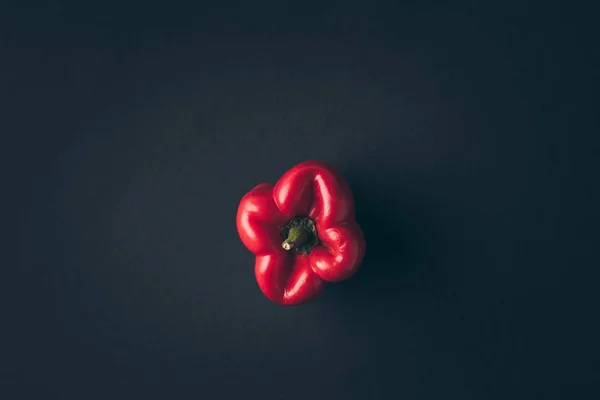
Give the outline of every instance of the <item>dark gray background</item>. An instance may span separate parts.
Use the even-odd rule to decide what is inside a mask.
[[[119,397],[170,398],[183,393],[200,398],[327,399],[401,398],[406,399],[585,399],[598,373],[598,180],[595,165],[598,144],[591,74],[597,54],[591,31],[592,12],[549,2],[488,5],[475,1],[451,7],[433,3],[400,6],[297,4],[193,6],[70,2],[31,6],[17,3],[2,6],[0,29],[5,236],[3,256],[1,381],[8,400],[26,388],[61,398]],[[353,189],[368,248],[361,271],[349,281],[329,286],[320,298],[302,307],[284,308],[264,299],[254,280],[252,255],[241,245],[234,225],[238,200],[258,182],[274,182],[293,164],[316,157],[341,169]]]

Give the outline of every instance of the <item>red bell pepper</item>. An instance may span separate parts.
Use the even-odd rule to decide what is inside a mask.
[[[348,278],[356,272],[365,254],[365,242],[363,234],[354,217],[354,203],[350,189],[342,175],[332,167],[320,161],[306,161],[287,171],[275,185],[264,183],[257,186],[244,196],[239,205],[237,215],[237,229],[243,244],[256,256],[255,275],[260,288],[269,299],[284,305],[296,305],[307,301],[320,294],[328,282],[337,282]]]

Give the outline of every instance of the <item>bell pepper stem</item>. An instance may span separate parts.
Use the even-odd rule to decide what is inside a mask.
[[[309,238],[308,232],[303,227],[299,226],[295,226],[290,228],[287,238],[283,241],[282,246],[284,250],[290,250],[295,247],[299,246],[305,243]]]

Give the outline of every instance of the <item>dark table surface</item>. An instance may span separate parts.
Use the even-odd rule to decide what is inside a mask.
[[[597,119],[590,79],[597,53],[590,25],[592,13],[551,4],[516,3],[491,6],[478,2],[451,7],[438,4],[394,6],[298,4],[189,6],[56,1],[45,5],[8,4],[0,14],[3,177],[6,245],[3,258],[1,381],[8,400],[33,389],[60,398],[168,398],[187,393],[199,398],[328,399],[516,399],[587,398],[598,373],[598,230]],[[330,285],[315,302],[287,309],[265,299],[255,283],[252,255],[241,245],[234,223],[239,199],[258,182],[275,182],[286,169],[305,159],[322,159],[342,170],[354,192],[358,217],[369,247],[360,272],[347,282]]]

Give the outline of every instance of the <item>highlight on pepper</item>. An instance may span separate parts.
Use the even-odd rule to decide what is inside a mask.
[[[365,238],[355,219],[354,203],[351,191],[343,176],[331,166],[321,161],[312,160],[298,164],[286,172],[275,185],[264,183],[257,186],[242,198],[238,207],[236,223],[239,235],[244,245],[256,256],[255,273],[258,284],[264,295],[273,301],[285,305],[297,305],[308,301],[320,294],[328,282],[339,282],[352,276],[358,269],[365,254]]]

